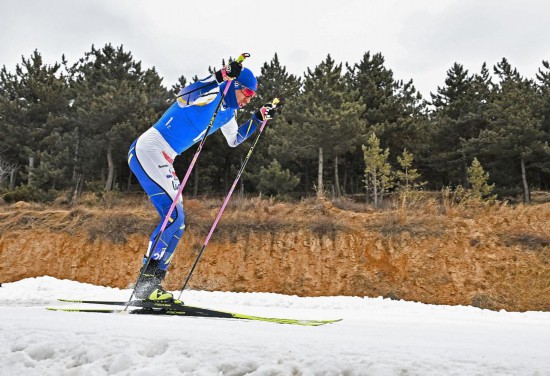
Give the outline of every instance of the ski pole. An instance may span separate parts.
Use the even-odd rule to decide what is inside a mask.
[[[179,186],[176,195],[173,200],[168,212],[156,237],[155,241],[149,250],[149,254],[147,255],[147,259],[144,265],[141,269],[135,286],[138,286],[138,285],[142,278],[143,273],[149,264],[154,250],[158,243],[165,229],[173,211],[179,199],[201,151],[209,132],[212,127],[216,117],[229,89],[231,78],[227,83],[220,100],[208,125],[191,162],[182,181]],[[241,63],[251,54],[243,53],[237,58],[237,62]],[[135,293],[135,287],[133,288],[132,293],[124,310],[126,311]]]
[[[181,289],[178,299],[179,300],[189,281],[215,229],[235,188],[254,149],[261,135],[266,124],[268,119],[264,119],[260,127],[258,134],[255,139],[245,159],[242,164],[240,169],[228,193],[206,238],[204,243],[201,248]],[[279,103],[279,99],[275,98],[272,103],[274,107]]]

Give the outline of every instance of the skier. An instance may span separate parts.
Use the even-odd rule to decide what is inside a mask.
[[[179,93],[176,100],[155,124],[135,140],[131,146],[128,155],[128,162],[132,171],[151,200],[162,219],[151,235],[146,253],[144,257],[142,269],[146,266],[149,255],[150,260],[135,288],[136,299],[155,301],[173,301],[173,295],[162,288],[161,283],[164,278],[176,247],[185,229],[183,203],[180,196],[165,229],[156,243],[155,249],[151,249],[178,190],[179,180],[174,171],[173,164],[174,158],[195,144],[201,141],[213,116],[215,116],[209,135],[220,128],[230,147],[237,146],[253,134],[258,126],[265,120],[270,119],[275,115],[275,107],[270,104],[265,105],[255,112],[250,119],[240,126],[236,120],[236,110],[248,104],[257,91],[257,79],[250,70],[237,61],[233,61],[227,66],[207,77],[183,88]],[[216,115],[215,111],[223,97],[223,101]],[[229,84],[226,96],[222,94]]]

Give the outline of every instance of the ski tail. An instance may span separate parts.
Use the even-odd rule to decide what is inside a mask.
[[[125,301],[115,301],[93,300],[84,300],[72,299],[58,298],[57,300],[61,302],[76,303],[89,304],[110,305],[124,306],[129,302]],[[134,300],[127,305],[132,306],[142,301]]]
[[[122,309],[113,309],[89,308],[67,307],[46,307],[46,309],[51,311],[72,312],[81,312],[102,313],[121,313],[128,312],[130,311],[125,311]]]

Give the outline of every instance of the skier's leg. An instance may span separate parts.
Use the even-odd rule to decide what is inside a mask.
[[[160,216],[160,222],[151,235],[145,259],[151,254],[151,260],[164,261],[160,263],[162,269],[166,270],[170,261],[168,260],[173,253],[178,242],[183,232],[185,215],[181,201],[176,205],[170,217],[167,225],[156,244],[155,249],[150,250],[159,235],[160,229],[172,203],[172,198],[164,194],[160,193],[156,195],[154,194],[149,196]]]
[[[155,130],[144,133],[131,147],[129,153],[129,165],[140,183],[150,198],[161,218],[159,223],[151,236],[144,263],[151,252],[151,259],[140,280],[139,286],[136,286],[136,297],[146,299],[154,296],[155,300],[166,300],[172,298],[172,294],[166,292],[159,286],[163,279],[177,243],[183,232],[184,224],[184,213],[181,198],[177,204],[170,218],[168,223],[154,249],[150,249],[159,235],[160,228],[177,192],[179,181],[173,169],[172,161],[176,153],[167,145]]]
[[[161,269],[166,270],[171,262],[174,253],[177,245],[181,238],[185,229],[185,224],[181,222],[181,225],[175,230],[163,256],[161,260],[159,265]]]

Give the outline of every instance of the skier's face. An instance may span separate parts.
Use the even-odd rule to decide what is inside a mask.
[[[243,107],[250,102],[253,96],[254,95],[246,95],[250,93],[249,89],[244,88],[246,89],[240,90],[235,90],[237,101],[240,109],[241,108]]]

